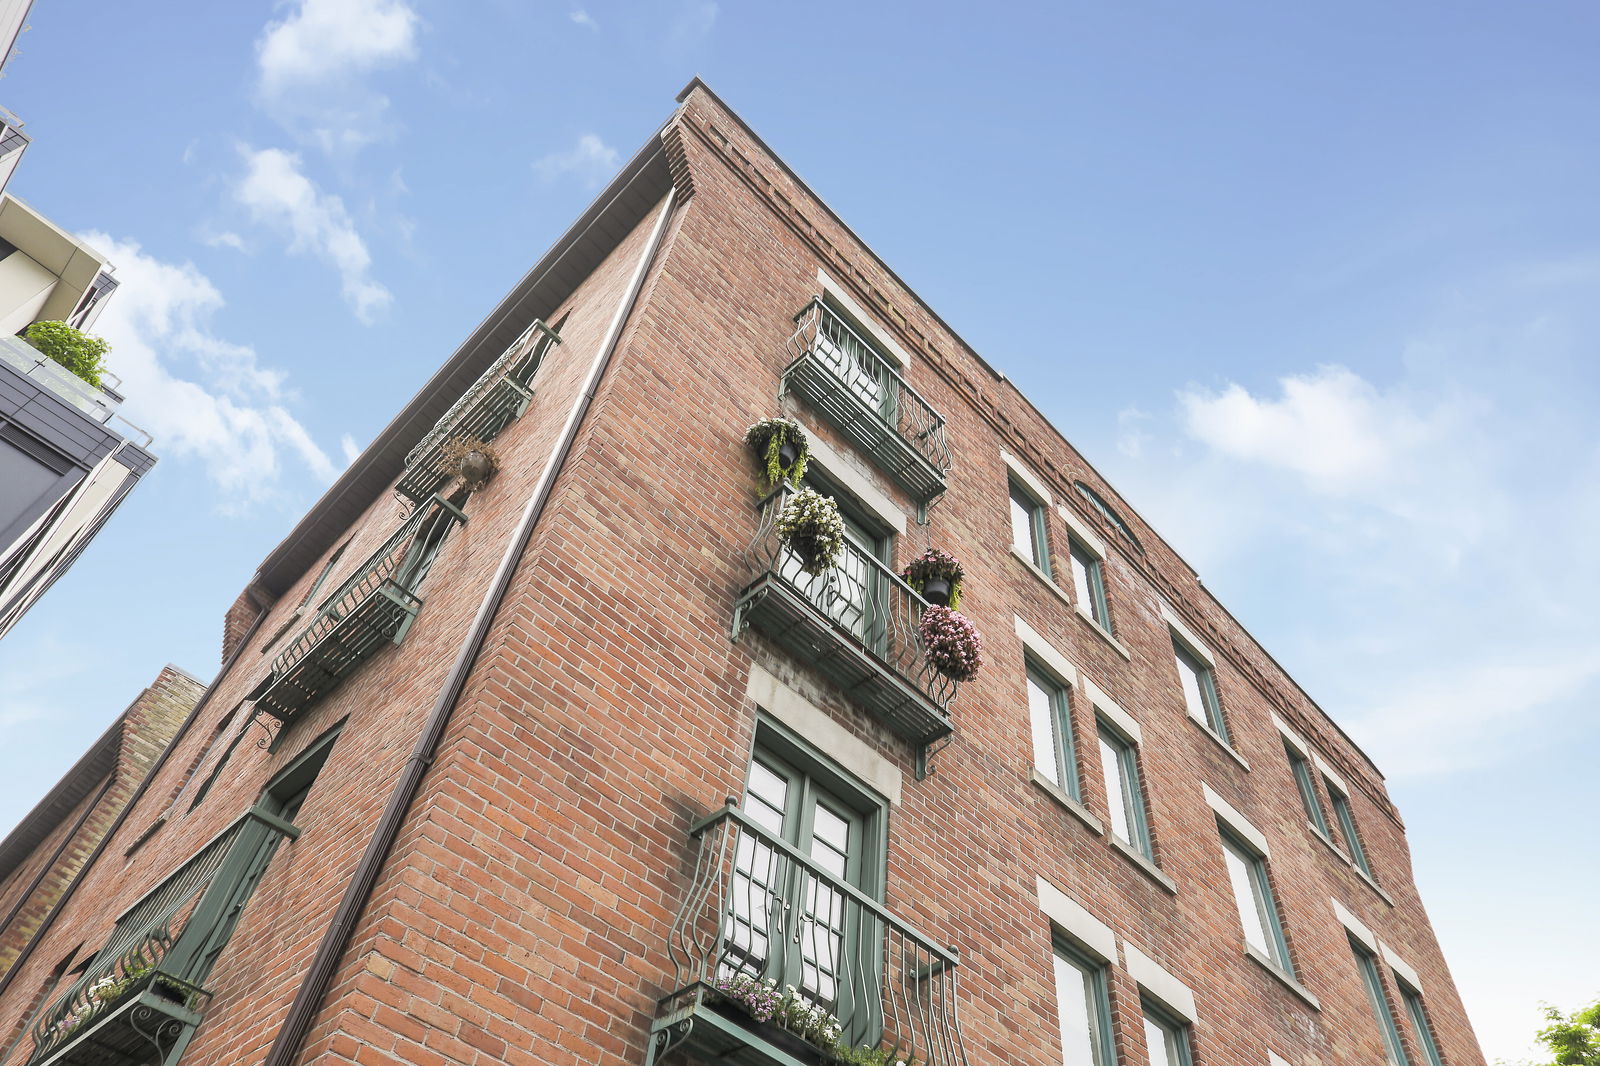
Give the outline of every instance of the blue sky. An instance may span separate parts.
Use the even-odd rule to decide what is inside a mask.
[[[155,432],[162,461],[74,569],[0,646],[0,825],[13,823],[168,660],[206,678],[217,668],[222,614],[264,553],[667,114],[677,89],[699,72],[986,358],[1009,374],[1204,575],[1208,585],[1378,760],[1408,821],[1418,880],[1490,1059],[1524,1057],[1540,999],[1571,1007],[1600,995],[1596,836],[1600,599],[1600,430],[1600,267],[1599,8],[1585,4],[1377,4],[909,5],[571,2],[340,0],[123,5],[39,0],[0,91],[35,139],[11,190],[113,255],[124,284],[101,320],[135,420]]]

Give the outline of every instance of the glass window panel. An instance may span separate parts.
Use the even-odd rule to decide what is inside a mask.
[[[1023,555],[1042,568],[1036,531],[1038,504],[1013,484],[1010,496],[1011,519],[1014,544]]]
[[[1125,842],[1135,842],[1130,820],[1130,800],[1124,775],[1123,761],[1126,756],[1123,747],[1102,729],[1099,740],[1102,769],[1107,795],[1107,805],[1113,833]]]
[[[1174,638],[1173,646],[1187,709],[1191,715],[1207,725],[1226,742],[1228,736],[1217,699],[1212,670]]]
[[[1030,671],[1027,682],[1029,711],[1032,730],[1036,770],[1050,780],[1061,785],[1059,771],[1054,719],[1055,713],[1052,692]]]
[[[1155,1015],[1150,1008],[1146,1008],[1143,1017],[1144,1032],[1151,1066],[1188,1066],[1189,1058],[1187,1051],[1187,1034],[1185,1026],[1169,1022],[1165,1018]]]
[[[1358,832],[1348,797],[1338,791],[1336,787],[1325,779],[1338,823],[1353,861],[1361,870],[1371,876],[1372,872]]]
[[[1099,1066],[1103,1062],[1102,997],[1097,969],[1078,963],[1058,950],[1054,957],[1062,1062],[1063,1066]]]
[[[1092,555],[1074,540],[1069,548],[1076,603],[1104,628],[1108,628],[1102,561]]]
[[[1387,1061],[1393,1066],[1410,1066],[1390,1012],[1387,999],[1375,961],[1363,946],[1352,940],[1351,945],[1384,1044]]]
[[[1225,842],[1224,852],[1230,883],[1246,941],[1269,958],[1278,959],[1273,947],[1267,918],[1263,910],[1263,901],[1258,898],[1257,880],[1253,868],[1260,861],[1244,854],[1233,844]]]
[[[1401,984],[1400,990],[1406,1005],[1417,1046],[1422,1052],[1429,1066],[1443,1066],[1442,1059],[1428,1023],[1425,1007],[1421,994]]]
[[[1286,743],[1285,748],[1298,789],[1309,821],[1326,835],[1329,831],[1327,822],[1317,797],[1308,762],[1300,753]]]

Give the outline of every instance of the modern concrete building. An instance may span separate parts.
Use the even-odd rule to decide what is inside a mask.
[[[1375,765],[1202,585],[1198,577],[1007,379],[935,314],[709,88],[693,82],[661,128],[261,564],[225,619],[225,666],[114,826],[0,981],[0,1064],[669,1064],[1006,1066],[1484,1066],[1413,881],[1404,827]],[[809,458],[801,483],[791,454],[751,454],[746,427],[779,416],[804,428]],[[958,616],[909,567],[933,547],[962,561]],[[985,635],[974,674],[966,625]]]

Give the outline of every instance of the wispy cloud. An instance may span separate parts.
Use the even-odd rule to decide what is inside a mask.
[[[344,298],[361,321],[370,322],[393,300],[390,291],[370,277],[371,256],[340,196],[321,191],[304,173],[299,155],[274,148],[256,150],[244,147],[240,149],[247,171],[234,189],[234,199],[249,211],[253,219],[289,236],[289,251],[313,255],[331,264],[340,274]]]
[[[598,31],[599,27],[597,23],[585,9],[580,7],[572,11],[569,15],[570,20],[575,24],[585,27],[591,30]]]
[[[258,96],[265,109],[296,135],[313,142],[331,153],[351,153],[391,132],[387,117],[389,99],[362,80],[367,74],[413,61],[418,55],[419,16],[406,0],[297,0],[283,19],[267,24],[257,42]]]
[[[1590,414],[1600,400],[1583,338],[1600,328],[1592,297],[1593,271],[1565,268],[1504,270],[1447,299],[1431,319],[1396,341],[1387,359],[1362,352],[1367,375],[1333,363],[1290,373],[1263,389],[1234,382],[1177,388],[1170,413],[1125,412],[1118,418],[1118,477],[1152,520],[1257,629],[1277,625],[1292,637],[1268,641],[1303,683],[1345,724],[1392,778],[1455,773],[1502,758],[1542,733],[1528,726],[1569,721],[1600,692],[1600,624],[1585,608],[1600,595],[1600,568],[1588,548],[1600,535],[1600,438]]]
[[[240,235],[232,231],[227,230],[207,234],[202,238],[203,242],[210,247],[227,248],[242,252],[248,251],[246,243]]]
[[[607,145],[597,134],[587,133],[580,136],[575,146],[568,151],[549,154],[533,164],[535,170],[547,181],[554,181],[566,176],[575,176],[590,186],[598,185],[618,169],[621,160],[618,151]]]
[[[282,493],[285,478],[296,464],[322,485],[332,480],[338,469],[289,409],[284,372],[262,365],[254,349],[225,340],[212,332],[211,319],[224,303],[221,293],[192,264],[166,262],[145,253],[137,242],[90,231],[82,237],[117,264],[121,287],[95,325],[112,346],[109,364],[125,385],[124,415],[156,436],[156,448],[163,457],[199,462],[221,493],[220,508],[233,513]]]

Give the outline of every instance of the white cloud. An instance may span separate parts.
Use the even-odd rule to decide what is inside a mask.
[[[419,16],[406,0],[299,0],[285,18],[266,25],[257,43],[259,97],[265,108],[287,128],[331,153],[352,152],[387,133],[388,98],[363,83],[362,76],[416,59]]]
[[[209,234],[202,238],[204,243],[211,247],[228,248],[242,252],[248,252],[248,248],[240,235],[231,231],[223,231]]]
[[[277,495],[287,474],[285,458],[292,458],[321,484],[331,482],[338,469],[286,407],[283,372],[261,365],[252,348],[228,342],[211,332],[210,319],[225,303],[217,288],[190,263],[174,264],[147,255],[138,243],[91,231],[82,237],[116,263],[121,286],[96,323],[96,331],[111,343],[110,369],[121,378],[127,399],[121,413],[155,436],[154,451],[163,458],[199,461],[222,494],[221,509],[234,512]]]
[[[547,181],[553,181],[570,174],[579,178],[591,186],[597,185],[618,169],[621,160],[617,150],[605,144],[597,134],[587,133],[580,136],[576,145],[569,151],[549,154],[534,163],[534,168]]]
[[[314,255],[333,265],[341,277],[344,298],[362,322],[369,322],[392,301],[392,293],[369,276],[371,256],[339,196],[321,191],[303,172],[299,155],[271,148],[258,151],[241,148],[248,170],[234,190],[235,199],[249,210],[253,219],[290,235],[290,251]]]
[[[359,456],[361,449],[349,433],[341,435],[340,442],[340,449],[347,465],[352,462]]]
[[[597,31],[599,26],[588,12],[584,8],[579,8],[572,11],[569,15],[570,20],[575,24]]]

